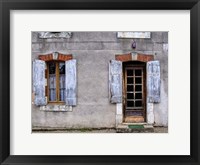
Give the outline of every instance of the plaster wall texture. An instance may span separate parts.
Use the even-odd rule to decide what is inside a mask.
[[[155,125],[164,126],[168,125],[168,32],[151,32],[151,39],[134,39],[136,41],[136,49],[132,49],[131,45],[133,41],[133,39],[121,39],[117,38],[117,32],[72,32],[72,38],[66,39],[40,39],[37,32],[32,32],[32,60],[37,59],[38,55],[47,54],[57,51],[63,54],[72,54],[73,58],[77,60],[77,106],[73,107],[71,112],[51,112],[43,111],[34,105],[32,105],[32,127],[55,127],[78,128],[100,128],[104,127],[108,128],[115,127],[116,117],[116,104],[111,104],[109,98],[109,61],[115,58],[115,54],[120,54],[129,53],[134,51],[154,55],[154,59],[160,61],[161,71],[161,102],[157,104],[154,104],[154,109]]]

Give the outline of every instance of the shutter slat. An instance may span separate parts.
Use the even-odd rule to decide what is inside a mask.
[[[45,93],[45,62],[41,60],[35,60],[33,63],[33,91],[35,95],[34,100],[35,105],[38,106],[43,106],[47,104],[46,102]]]
[[[161,83],[160,76],[160,62],[158,61],[150,61],[148,62],[147,63],[147,101],[150,103],[159,103],[160,101],[160,81]]]
[[[121,103],[122,101],[122,63],[121,61],[111,60],[109,66],[109,79],[110,95],[110,99],[111,103]]]
[[[76,60],[74,59],[72,60],[65,61],[65,99],[66,105],[73,106],[77,105],[76,104],[76,87],[77,83],[76,72]]]

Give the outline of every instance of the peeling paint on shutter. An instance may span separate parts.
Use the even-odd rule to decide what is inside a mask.
[[[121,103],[122,101],[122,63],[121,61],[111,60],[109,66],[109,80],[110,96],[110,102],[113,103]]]
[[[150,103],[159,103],[160,101],[160,81],[161,83],[160,76],[160,65],[159,61],[150,61],[148,62],[147,63],[147,101]]]
[[[35,95],[34,102],[36,106],[43,106],[47,104],[45,96],[45,62],[41,60],[35,60],[33,63],[33,91]]]
[[[65,101],[66,105],[73,106],[77,105],[76,104],[76,90],[77,86],[76,88],[77,83],[76,72],[76,60],[74,59],[72,60],[65,61]]]

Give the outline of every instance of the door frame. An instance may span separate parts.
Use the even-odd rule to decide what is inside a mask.
[[[123,118],[123,122],[128,123],[143,123],[147,121],[146,116],[147,116],[146,103],[146,71],[146,64],[145,62],[137,61],[130,61],[126,62],[122,62],[122,68],[123,70],[122,75],[123,79],[122,84],[122,104]],[[127,87],[125,83],[126,73],[125,74],[126,70],[127,67],[136,68],[136,67],[144,69],[143,70],[143,88],[142,92],[143,98],[143,113],[142,117],[136,116],[130,116],[128,120],[128,118],[125,113],[126,113],[126,89]]]
[[[146,63],[150,61],[154,61],[154,55],[138,53],[136,52],[132,52],[124,54],[119,54],[115,55],[115,60],[122,61],[120,62],[140,61]],[[147,125],[148,124],[154,124],[154,106],[153,104],[155,103],[151,103],[147,102],[147,95],[146,98],[146,104],[145,102],[146,110],[146,117],[145,117]],[[116,123],[115,121],[116,126],[123,124],[123,104],[121,103],[117,103],[116,106],[116,116],[115,114]]]

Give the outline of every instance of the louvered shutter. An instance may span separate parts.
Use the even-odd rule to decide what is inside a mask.
[[[76,74],[77,76],[76,69],[76,61],[74,58],[73,60],[69,60],[65,62],[65,101],[66,105],[73,106],[75,106],[77,104],[76,101],[76,93],[77,83],[77,79]]]
[[[115,60],[111,60],[109,66],[109,80],[110,96],[110,102],[113,103],[121,103],[122,101],[122,62],[120,61]]]
[[[33,91],[35,95],[34,98],[34,104],[37,106],[43,106],[47,104],[45,96],[45,62],[41,60],[37,60],[33,61]]]
[[[160,82],[161,84],[160,75],[160,62],[158,61],[150,61],[148,62],[147,63],[147,101],[150,103],[159,103],[160,101]]]

